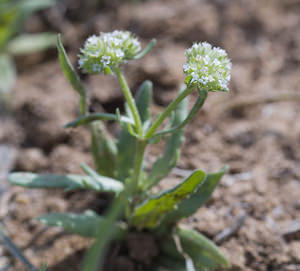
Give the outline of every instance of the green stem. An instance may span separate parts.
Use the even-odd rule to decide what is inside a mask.
[[[158,132],[153,135],[153,137],[157,136],[161,136],[166,134],[173,133],[184,127],[187,123],[191,121],[198,111],[200,110],[204,103],[207,97],[207,91],[205,90],[199,90],[198,93],[199,93],[199,97],[198,98],[188,115],[180,124],[172,128],[167,130],[163,130]]]
[[[132,114],[134,119],[136,129],[139,136],[141,139],[143,136],[143,131],[142,124],[139,113],[136,106],[134,99],[127,83],[125,78],[120,69],[121,68],[116,68],[115,71],[115,73],[119,81],[125,97]]]
[[[86,93],[82,93],[84,94],[80,94],[79,108],[80,114],[80,115],[85,116],[87,109],[86,111],[87,103],[87,98]]]
[[[131,194],[134,195],[137,191],[139,184],[139,182],[141,179],[143,164],[144,156],[146,147],[148,143],[148,141],[142,140],[137,140],[136,154],[135,157],[134,166],[134,170],[131,184]]]
[[[128,199],[129,193],[128,189],[126,188],[121,193],[118,198],[115,198],[111,207],[108,211],[107,215],[105,220],[99,222],[98,232],[96,241],[85,256],[83,263],[83,271],[91,271],[102,270],[104,259],[104,254],[107,247],[110,242],[114,237],[116,233],[116,229],[113,224],[118,220],[124,210],[124,207]]]
[[[192,87],[188,87],[177,96],[176,99],[171,102],[168,106],[163,113],[158,116],[152,125],[148,130],[145,136],[145,138],[149,139],[155,132],[165,119],[169,116],[172,111],[176,109],[177,105],[194,90],[195,87],[194,86]]]

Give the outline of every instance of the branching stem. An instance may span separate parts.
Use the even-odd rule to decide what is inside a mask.
[[[149,139],[155,132],[163,122],[177,106],[179,103],[193,91],[195,87],[194,86],[192,87],[188,87],[177,96],[168,106],[163,113],[158,116],[152,125],[148,130],[145,136],[145,138]]]

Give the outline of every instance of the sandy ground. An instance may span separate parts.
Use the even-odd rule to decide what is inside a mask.
[[[199,168],[209,171],[217,170],[225,164],[230,165],[230,172],[224,178],[207,205],[185,222],[219,243],[222,250],[229,258],[232,266],[230,270],[293,271],[300,270],[300,182],[300,109],[299,102],[300,68],[300,1],[295,0],[251,1],[242,0],[184,1],[141,1],[137,4],[120,1],[105,1],[92,7],[82,1],[69,0],[65,10],[57,6],[32,18],[26,27],[31,31],[44,30],[62,32],[73,63],[84,40],[89,34],[118,29],[127,29],[136,33],[144,43],[155,37],[158,41],[156,48],[144,59],[129,64],[126,71],[130,85],[135,89],[145,78],[154,82],[154,112],[159,112],[174,96],[184,77],[181,68],[184,61],[184,51],[195,41],[206,41],[226,49],[233,62],[232,81],[229,93],[210,93],[207,103],[188,128],[178,167],[161,185],[165,189],[178,180],[178,169],[191,170]],[[99,211],[105,209],[108,199],[88,193],[64,193],[57,191],[31,191],[6,185],[5,170],[18,170],[44,172],[80,172],[79,163],[84,162],[91,163],[89,152],[89,135],[87,129],[65,130],[61,126],[76,117],[77,98],[60,70],[54,50],[46,53],[17,59],[20,76],[11,100],[10,113],[0,114],[0,143],[7,163],[1,176],[0,197],[0,216],[11,237],[35,265],[47,261],[51,271],[78,270],[80,257],[89,240],[66,234],[60,229],[47,229],[34,219],[38,215],[52,211],[81,211],[88,207]],[[103,76],[91,77],[84,76],[83,80],[88,88],[92,110],[103,110],[111,112],[122,105],[122,96],[118,85],[112,77]],[[18,263],[14,262],[0,245],[0,263],[8,262],[13,266],[8,270],[21,271],[25,269]],[[153,146],[148,153],[148,161],[153,161],[156,154],[160,153],[161,146]],[[223,239],[224,229],[233,231]],[[110,125],[110,131],[117,133],[116,125]],[[131,265],[133,270],[140,270],[138,266]]]

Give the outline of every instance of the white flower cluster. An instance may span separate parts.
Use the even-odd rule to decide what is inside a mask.
[[[125,62],[125,60],[130,59],[141,51],[141,46],[138,40],[134,37],[132,33],[128,31],[120,31],[116,30],[110,33],[102,33],[98,36],[93,35],[87,39],[81,52],[78,63],[80,68],[86,73],[96,74],[101,72],[105,72],[107,73],[112,72],[114,68]]]
[[[231,62],[228,57],[226,51],[220,48],[216,47],[212,47],[212,45],[206,42],[196,43],[190,48],[186,50],[185,54],[187,58],[187,63],[183,65],[183,70],[186,75],[185,83],[188,85],[194,85],[201,89],[209,91],[228,91],[228,84],[230,80]]]

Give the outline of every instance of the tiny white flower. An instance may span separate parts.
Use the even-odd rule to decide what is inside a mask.
[[[87,42],[91,44],[92,45],[96,45],[98,41],[97,37],[94,35],[92,35],[92,36],[88,38]]]
[[[101,66],[98,64],[93,64],[93,67],[92,68],[94,72],[100,72],[101,70]]]

